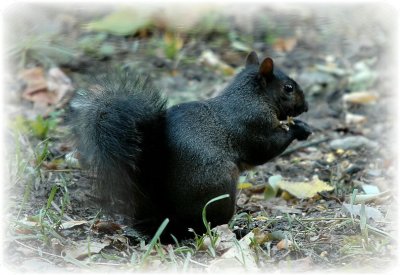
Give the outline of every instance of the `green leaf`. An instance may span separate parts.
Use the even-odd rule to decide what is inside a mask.
[[[264,193],[264,198],[267,200],[276,196],[279,189],[279,184],[282,180],[282,176],[280,175],[275,175],[270,177],[269,177],[267,186],[266,187]]]
[[[237,189],[241,190],[250,188],[254,185],[248,182],[242,182],[244,183],[240,183],[237,185]]]
[[[231,47],[236,50],[246,52],[246,53],[251,51],[251,48],[247,45],[239,41],[234,41],[231,43]]]
[[[49,125],[48,120],[42,119],[44,118],[40,115],[36,117],[36,119],[30,122],[30,126],[32,131],[34,135],[40,139],[45,139],[49,130]]]
[[[57,123],[56,116],[44,119],[41,115],[38,115],[35,120],[29,121],[29,125],[32,132],[34,136],[42,140],[46,139],[48,135],[48,133],[56,127]]]
[[[107,42],[104,41],[108,38],[106,33],[95,33],[97,34],[92,34],[83,36],[83,37],[78,40],[78,47],[88,54],[92,54],[96,55],[98,52],[101,46]]]
[[[47,201],[46,209],[49,209],[51,205],[52,200],[53,201],[57,191],[58,191],[58,186],[54,185],[51,190],[49,197]]]
[[[27,119],[23,116],[18,114],[12,122],[10,122],[10,128],[11,128],[20,133],[26,133],[29,131],[29,127]]]
[[[140,30],[150,27],[151,23],[150,18],[147,16],[134,11],[131,9],[124,9],[112,13],[106,16],[99,20],[91,22],[87,24],[87,28],[92,31],[105,32],[110,34],[123,36],[130,35],[134,34]]]
[[[101,46],[99,49],[99,55],[102,57],[107,57],[112,56],[115,52],[115,48],[112,44],[108,43],[106,43],[102,45]]]

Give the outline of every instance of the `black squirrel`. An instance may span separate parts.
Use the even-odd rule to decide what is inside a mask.
[[[191,227],[197,234],[206,230],[202,220],[202,210],[208,201],[220,195],[229,194],[228,198],[214,202],[207,207],[207,220],[214,226],[228,222],[234,214],[237,183],[240,173],[246,169],[266,162],[282,153],[293,140],[305,140],[311,133],[311,129],[305,122],[295,119],[284,125],[281,121],[309,110],[303,92],[296,82],[274,66],[272,58],[265,58],[260,65],[256,52],[251,52],[247,57],[245,67],[219,95],[211,99],[180,104],[166,109],[166,100],[145,81],[126,75],[116,81],[103,85],[97,92],[81,91],[71,101],[71,112],[72,130],[82,168],[89,170],[95,181],[106,208],[127,215],[132,218],[134,228],[146,236],[152,236],[166,217],[170,220],[164,234],[172,234],[180,240],[194,235],[187,230]]]

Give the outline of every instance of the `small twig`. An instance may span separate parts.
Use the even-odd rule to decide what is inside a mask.
[[[325,137],[324,137],[317,140],[312,140],[308,142],[303,142],[297,145],[287,149],[280,155],[282,156],[289,155],[298,150],[316,145],[317,145],[326,141],[330,139],[331,138]]]
[[[43,254],[55,257],[60,258],[65,260],[65,257],[58,255],[46,252],[29,246],[23,243],[16,240],[15,241],[16,243],[39,254]],[[87,264],[96,265],[100,265],[117,266],[124,266],[124,264],[110,263],[103,263],[95,262],[91,262]],[[47,259],[44,258],[40,258],[47,261],[50,263],[53,263]]]
[[[209,265],[203,264],[194,260],[190,259],[188,260],[193,263],[204,267],[209,268]]]
[[[122,266],[127,266],[127,264],[110,263],[95,262],[90,262],[86,264],[94,265],[98,265],[111,266],[119,266],[124,267]]]
[[[373,233],[378,234],[376,235],[387,237],[393,239],[391,240],[396,240],[396,238],[390,234],[377,228],[371,226],[367,224],[368,225],[366,225],[369,230]]]
[[[59,169],[53,170],[47,169],[43,169],[43,172],[74,172],[81,171],[81,169]]]
[[[53,201],[51,201],[51,205],[55,208],[57,212],[61,214],[62,212],[62,211],[57,204]],[[65,213],[64,212],[63,217],[70,221],[74,221],[75,220],[70,217]]]
[[[38,253],[40,256],[40,254],[44,254],[55,257],[63,259],[64,257],[54,254],[43,251],[40,250],[29,246],[24,244],[23,243],[16,240],[13,241],[20,245],[24,247],[34,251]]]
[[[291,253],[291,250],[289,250],[282,255],[277,257],[279,260],[283,259]]]
[[[392,235],[388,233],[377,228],[371,226],[367,224],[368,229],[372,231],[374,233],[383,236],[393,239],[395,239]],[[300,219],[298,220],[305,221],[316,221],[333,220],[347,220],[351,219],[347,217],[342,218],[338,218],[338,217],[336,218],[316,218],[304,219]],[[360,221],[361,220],[355,219],[354,220],[359,223]]]
[[[317,221],[321,221],[338,220],[348,220],[351,218],[347,217],[328,217],[326,218],[309,218],[299,219],[299,220],[307,222]]]
[[[48,259],[43,257],[35,257],[33,258],[37,258],[44,261],[48,262],[50,264],[55,265],[55,263]]]

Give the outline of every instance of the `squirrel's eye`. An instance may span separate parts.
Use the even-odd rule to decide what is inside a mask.
[[[290,93],[294,91],[294,87],[293,86],[288,84],[289,85],[285,85],[284,88],[285,92]]]

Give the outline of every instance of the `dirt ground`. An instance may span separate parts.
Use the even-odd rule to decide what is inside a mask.
[[[6,67],[3,86],[6,96],[4,107],[8,119],[5,133],[7,174],[3,190],[6,229],[3,237],[4,265],[12,271],[36,272],[85,271],[195,271],[210,272],[247,270],[277,272],[317,271],[388,272],[397,264],[397,203],[395,137],[396,118],[394,105],[396,81],[395,60],[396,13],[389,6],[373,4],[345,5],[250,5],[242,3],[228,6],[184,5],[174,9],[161,6],[92,6],[78,5],[74,7],[28,4],[17,5],[5,13],[6,26],[4,43]],[[210,234],[172,245],[143,241],[120,215],[110,215],[102,211],[86,178],[77,165],[68,135],[68,102],[77,89],[94,85],[92,76],[110,70],[129,69],[145,76],[168,97],[168,105],[215,96],[243,66],[246,55],[253,49],[262,57],[271,56],[275,63],[302,86],[309,104],[309,111],[299,117],[313,127],[313,134],[307,141],[295,142],[279,157],[242,175],[238,184],[237,211],[230,224],[216,227]]]

